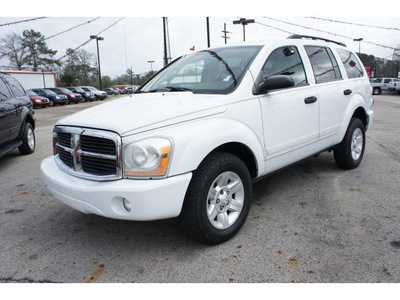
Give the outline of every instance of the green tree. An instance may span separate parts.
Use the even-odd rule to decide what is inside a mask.
[[[22,46],[27,47],[28,53],[25,58],[26,64],[32,66],[34,71],[37,71],[55,62],[52,58],[57,52],[56,50],[49,49],[45,41],[45,37],[39,32],[29,29],[31,30],[24,30],[22,34]]]
[[[102,82],[103,88],[106,87],[112,86],[113,84],[113,80],[109,77],[111,76],[105,75],[107,76],[102,76]]]

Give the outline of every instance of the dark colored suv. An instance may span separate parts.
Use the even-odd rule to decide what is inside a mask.
[[[34,152],[35,148],[35,137],[34,133],[35,125],[33,105],[29,97],[24,89],[18,81],[10,75],[0,72],[0,158],[17,147],[22,154],[30,154]]]

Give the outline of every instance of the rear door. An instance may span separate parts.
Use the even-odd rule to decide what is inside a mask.
[[[7,77],[7,82],[10,89],[12,91],[13,97],[11,101],[14,108],[14,113],[12,118],[11,135],[12,138],[16,138],[19,135],[23,121],[23,117],[22,112],[23,108],[27,105],[27,99],[30,99],[25,95],[27,95],[25,91],[19,82],[15,79],[11,77]]]
[[[11,92],[9,88],[5,82],[1,77],[0,80],[0,145],[5,143],[12,139],[11,134],[11,129],[15,122],[16,114],[15,107],[13,104],[13,97]]]
[[[348,99],[345,95],[351,88],[348,81],[343,79],[343,77],[338,66],[337,60],[332,51],[329,47],[312,45],[304,46],[306,51],[314,73],[314,77],[318,94],[320,114],[320,122],[319,120],[320,133],[318,150],[326,146],[327,147],[331,146],[335,138],[335,136],[340,131],[347,105],[348,105]]]

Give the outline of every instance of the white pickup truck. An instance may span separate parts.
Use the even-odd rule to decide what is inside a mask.
[[[221,243],[234,236],[244,224],[250,208],[253,181],[282,168],[322,151],[333,150],[335,161],[340,168],[349,169],[356,168],[362,160],[365,147],[365,132],[371,124],[374,114],[372,110],[372,89],[363,66],[358,57],[341,43],[314,37],[294,35],[287,39],[208,49],[182,56],[160,71],[131,96],[116,100],[82,111],[58,121],[54,128],[53,142],[54,156],[45,159],[40,166],[44,182],[54,196],[69,206],[82,212],[118,219],[143,221],[179,217],[185,233],[199,241],[214,244]]]
[[[373,94],[375,95],[379,95],[383,92],[381,91],[395,91],[395,90],[394,86],[400,84],[400,79],[394,78],[376,78],[371,81],[371,85],[373,89]]]

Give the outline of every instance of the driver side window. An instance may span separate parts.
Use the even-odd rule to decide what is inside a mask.
[[[285,75],[290,76],[294,80],[295,86],[302,86],[307,84],[307,81],[305,72],[304,67],[297,49],[295,46],[285,46],[276,49],[271,53],[267,60],[262,69],[262,73],[265,78],[276,75]]]

